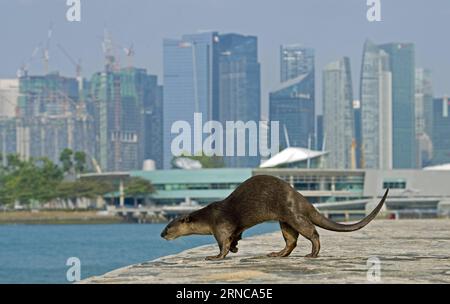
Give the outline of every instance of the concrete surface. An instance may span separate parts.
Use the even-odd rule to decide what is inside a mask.
[[[209,245],[195,248],[173,255],[160,258],[156,260],[119,269],[101,276],[86,279],[80,283],[450,283],[450,219],[434,219],[432,220],[376,220],[361,230],[349,233],[337,233],[319,229],[322,248],[318,258],[314,259],[303,258],[310,252],[310,242],[303,238],[299,238],[298,246],[288,258],[271,258],[264,256],[269,252],[281,250],[285,245],[280,231],[273,233],[245,239],[240,241],[238,254],[230,253],[224,261],[204,261],[205,256],[218,254],[218,245]],[[376,258],[379,262],[379,273]]]

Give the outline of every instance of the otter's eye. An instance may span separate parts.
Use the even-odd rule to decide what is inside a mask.
[[[191,216],[187,216],[183,217],[181,221],[185,223],[188,223],[192,221],[192,220]]]

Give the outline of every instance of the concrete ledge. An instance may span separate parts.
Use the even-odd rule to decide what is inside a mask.
[[[368,267],[367,260],[371,257],[377,257],[381,263],[381,283],[450,283],[450,219],[434,220],[401,220],[397,221],[377,220],[370,224],[362,230],[350,233],[341,233],[319,230],[322,247],[319,258],[309,259],[302,257],[310,252],[310,242],[300,237],[298,246],[289,258],[268,258],[265,254],[283,249],[284,242],[280,232],[245,239],[239,242],[239,252],[235,254],[230,253],[224,261],[204,261],[205,256],[218,254],[218,246],[210,245],[194,248],[177,254],[160,258],[156,260],[119,269],[101,276],[86,279],[80,283],[371,283],[367,278]]]

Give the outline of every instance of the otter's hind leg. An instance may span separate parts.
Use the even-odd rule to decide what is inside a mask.
[[[285,257],[289,256],[296,246],[299,233],[293,228],[288,224],[284,222],[280,222],[280,226],[282,231],[283,237],[286,243],[285,248],[278,252],[273,252],[267,255],[270,257]]]
[[[312,245],[312,252],[304,257],[308,257],[313,258],[317,257],[320,250],[320,244],[319,235],[315,227],[309,220],[302,218],[297,217],[297,220],[292,223],[290,223],[292,227],[296,229],[301,235],[311,241]]]

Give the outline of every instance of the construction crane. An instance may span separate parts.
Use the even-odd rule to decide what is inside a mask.
[[[118,68],[116,64],[116,57],[114,54],[114,46],[111,35],[110,34],[106,28],[102,39],[102,48],[105,58],[105,62],[106,72],[111,71],[119,69]]]
[[[49,70],[49,64],[50,54],[49,56],[50,43],[52,36],[53,30],[53,26],[54,25],[50,24],[47,35],[47,38],[45,46],[43,49],[43,56],[42,56],[44,64],[44,73],[47,74],[48,74]]]
[[[40,51],[42,51],[42,57],[44,66],[44,70],[45,74],[48,74],[49,68],[49,62],[50,56],[49,52],[50,46],[50,42],[52,37],[53,31],[53,27],[54,26],[50,25],[47,35],[47,39],[45,44],[39,43],[34,49],[31,55],[28,60],[21,65],[17,72],[17,76],[18,78],[23,77],[28,75],[29,67],[31,63],[35,58],[39,52]]]
[[[39,45],[35,47],[31,55],[27,61],[23,63],[17,72],[17,76],[18,78],[23,77],[28,75],[29,67],[31,63],[34,59],[38,53],[41,48],[41,47],[40,43]]]
[[[82,67],[81,64],[81,59],[80,59],[77,61],[76,62],[73,58],[67,51],[59,42],[57,45],[57,46],[66,57],[74,66],[76,69],[76,75],[77,79],[81,78]]]
[[[134,46],[132,42],[130,46],[131,47],[123,47],[123,49],[127,58],[128,67],[131,68],[133,65],[133,60],[135,53]]]

